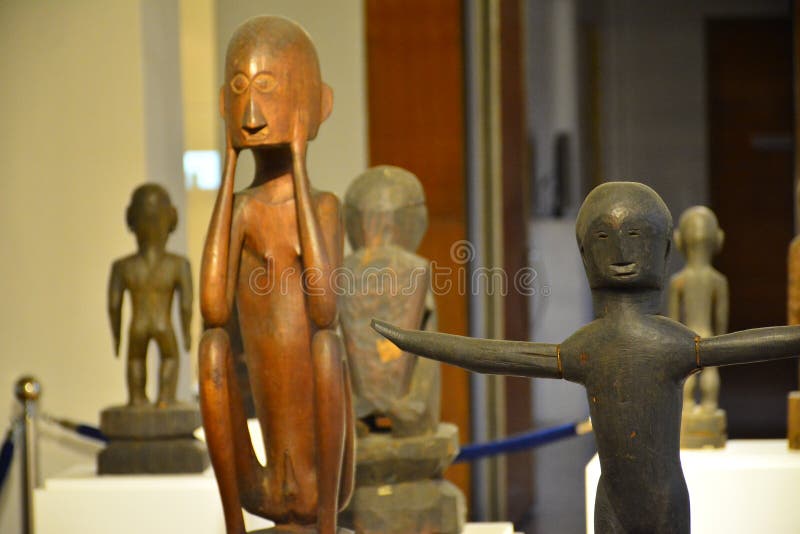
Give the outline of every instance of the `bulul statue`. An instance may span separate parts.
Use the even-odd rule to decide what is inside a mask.
[[[680,217],[678,228],[674,233],[673,241],[677,249],[683,253],[686,259],[686,267],[671,277],[669,289],[669,317],[683,323],[702,338],[727,333],[729,305],[727,278],[711,266],[711,258],[721,250],[725,235],[719,227],[715,214],[705,206],[696,206],[686,210]],[[726,440],[726,413],[718,407],[720,380],[717,367],[706,367],[701,372],[688,375],[684,387],[684,398],[681,428],[681,446],[685,448],[724,447]],[[701,403],[697,403],[695,395],[699,381]]]
[[[193,287],[188,259],[165,251],[168,238],[177,225],[177,212],[164,188],[157,184],[147,183],[134,190],[126,216],[128,228],[137,236],[138,252],[113,262],[108,289],[108,308],[116,354],[120,349],[122,305],[125,292],[130,296],[132,312],[128,335],[127,379],[129,398],[127,405],[108,408],[101,413],[101,430],[111,440],[98,457],[98,470],[101,474],[116,473],[172,473],[201,471],[209,464],[205,448],[193,439],[192,433],[200,424],[200,413],[195,403],[175,401],[179,367],[179,351],[171,319],[174,294],[178,291],[184,348],[189,351]],[[146,395],[146,358],[149,341],[156,341],[160,355],[160,363],[157,400],[152,405]]]
[[[477,372],[567,379],[586,387],[602,472],[597,491],[594,522],[597,534],[646,532],[659,533],[689,533],[689,495],[680,464],[680,429],[684,377],[706,367],[746,363],[800,355],[800,327],[769,327],[704,338],[678,322],[659,315],[666,260],[671,247],[672,218],[665,204],[651,188],[635,182],[611,182],[598,186],[585,198],[576,223],[577,240],[592,293],[596,319],[559,344],[472,339],[444,334],[403,330],[376,320],[373,327],[404,350],[464,367]]]
[[[430,262],[415,253],[426,231],[428,221],[424,190],[416,175],[398,167],[380,166],[368,170],[352,182],[345,195],[345,219],[348,239],[354,252],[345,258],[340,299],[341,322],[353,384],[359,438],[356,459],[356,488],[351,505],[342,516],[344,520],[353,524],[357,533],[400,534],[430,532],[456,534],[461,532],[466,516],[463,494],[441,476],[458,452],[458,429],[452,424],[440,423],[440,367],[438,362],[400,350],[369,327],[371,319],[377,317],[405,327],[432,331],[436,329],[436,310],[430,287]]]
[[[307,33],[295,23],[280,17],[263,16],[250,19],[237,28],[228,45],[220,103],[227,141],[223,178],[209,225],[201,270],[201,310],[206,328],[199,347],[200,400],[207,442],[222,501],[227,534],[240,534],[245,531],[242,509],[274,521],[278,526],[268,532],[316,532],[334,534],[337,530],[337,513],[346,505],[352,493],[354,465],[354,432],[348,371],[337,333],[337,297],[331,286],[332,273],[339,266],[344,246],[339,202],[334,194],[312,190],[306,171],[306,147],[332,109],[332,90],[322,82],[316,51]],[[225,328],[236,307],[256,415],[265,441],[266,466],[258,462],[252,446],[234,368],[230,340]],[[255,175],[250,186],[234,195],[234,175],[239,152],[250,149],[255,159]]]

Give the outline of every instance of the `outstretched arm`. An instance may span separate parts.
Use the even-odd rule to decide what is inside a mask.
[[[193,295],[191,269],[189,261],[184,259],[179,276],[178,287],[180,294],[180,301],[181,323],[185,350],[190,350],[191,344],[191,328],[192,306]]]
[[[375,330],[404,350],[419,355],[462,367],[475,372],[530,377],[563,378],[557,344],[478,339],[439,333],[403,330],[382,321],[373,319],[372,326]]]
[[[124,289],[124,283],[120,268],[118,261],[113,263],[108,286],[108,313],[111,324],[114,346],[115,355],[119,356],[120,339],[121,331],[121,311]]]
[[[800,326],[780,326],[754,329],[701,339],[697,341],[697,361],[700,367],[751,363],[775,359],[795,357],[800,355]]]

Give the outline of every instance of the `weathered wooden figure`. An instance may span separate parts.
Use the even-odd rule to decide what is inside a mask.
[[[708,366],[736,364],[796,356],[800,351],[800,327],[770,327],[704,338],[681,324],[658,314],[667,257],[671,244],[672,217],[661,199],[651,188],[634,182],[613,182],[598,186],[587,196],[579,212],[575,232],[592,293],[596,319],[559,344],[481,340],[443,334],[406,331],[375,320],[375,328],[402,349],[479,372],[526,376],[561,378],[581,384],[586,388],[602,470],[595,506],[595,530],[598,534],[646,532],[655,533],[689,533],[689,497],[680,462],[679,439],[684,377]]]
[[[337,514],[350,498],[353,485],[353,423],[348,374],[340,341],[335,331],[337,324],[336,294],[330,286],[332,273],[341,261],[343,238],[339,201],[333,194],[311,189],[306,171],[306,147],[332,109],[332,90],[322,82],[316,52],[308,35],[296,24],[283,18],[262,16],[248,20],[235,31],[227,50],[219,107],[226,125],[227,148],[223,178],[208,231],[201,272],[201,309],[206,327],[199,349],[201,406],[208,446],[220,490],[228,534],[245,532],[241,508],[278,523],[274,532],[314,531],[331,534],[337,531]],[[265,441],[266,467],[257,461],[251,444],[225,326],[236,305],[255,408]],[[234,195],[234,174],[239,151],[251,149],[257,166],[252,185]]]
[[[682,323],[703,338],[727,333],[729,305],[727,278],[711,266],[711,258],[721,250],[725,234],[719,227],[715,214],[705,206],[696,206],[686,210],[680,217],[678,229],[674,232],[673,240],[677,249],[683,253],[686,259],[686,267],[671,278],[669,289],[669,317]],[[685,448],[724,447],[726,440],[726,414],[718,405],[720,384],[719,373],[717,367],[706,367],[701,372],[689,375],[684,385],[684,399],[681,432],[681,446]],[[697,404],[695,395],[699,381],[701,403]]]

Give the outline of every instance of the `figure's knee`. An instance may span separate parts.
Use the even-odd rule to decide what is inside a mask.
[[[343,376],[343,367],[342,354],[340,340],[335,331],[331,330],[319,330],[313,335],[311,346],[311,350],[316,374],[321,372],[325,374],[333,373],[337,376]]]

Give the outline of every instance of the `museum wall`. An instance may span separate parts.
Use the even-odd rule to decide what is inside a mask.
[[[319,48],[323,75],[335,92],[334,112],[309,150],[310,174],[315,185],[342,194],[350,180],[366,166],[363,18],[359,1],[295,2],[140,0],[102,1],[10,0],[0,3],[0,64],[5,74],[0,93],[0,103],[5,133],[0,148],[5,173],[0,183],[5,261],[0,286],[5,303],[0,312],[0,431],[4,431],[18,407],[12,393],[15,380],[24,373],[34,374],[44,386],[41,409],[50,414],[96,425],[102,408],[126,401],[124,333],[120,358],[115,360],[106,311],[106,283],[112,259],[134,252],[135,240],[125,227],[124,214],[133,187],[147,180],[160,182],[168,189],[179,211],[180,222],[167,247],[182,253],[188,250],[187,235],[204,237],[207,215],[189,213],[181,166],[183,149],[219,149],[221,128],[216,105],[218,55],[236,25],[252,15],[268,12],[290,16],[309,30]],[[43,424],[40,438],[41,474],[47,478],[75,464],[92,463],[98,447]],[[0,497],[0,533],[20,530],[20,484],[18,456]],[[182,371],[180,395],[191,395],[193,373],[187,364]],[[200,211],[213,195],[201,195],[192,207]],[[180,40],[180,25],[192,25],[189,39]],[[248,165],[243,163],[239,177],[248,175]],[[194,232],[187,232],[187,220],[194,220]],[[192,86],[181,93],[181,81]],[[184,361],[196,358],[184,353]]]
[[[659,192],[675,217],[691,206],[708,202],[705,69],[704,64],[704,19],[715,17],[789,15],[790,0],[673,0],[656,4],[632,0],[605,0],[600,16],[601,108],[600,112],[601,156],[604,178],[611,180],[637,180],[648,184]]]

